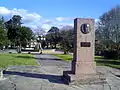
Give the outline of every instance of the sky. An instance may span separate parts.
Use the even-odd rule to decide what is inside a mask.
[[[102,14],[108,11],[115,6],[120,4],[120,0],[0,0],[0,16],[4,16],[5,20],[9,20],[13,15],[18,15],[22,16],[22,22],[24,23],[23,25],[27,26],[33,28],[31,29],[43,28],[47,31],[48,30],[52,27],[50,26],[56,26],[60,28],[64,26],[73,26],[74,17],[75,18],[93,18],[97,21]]]

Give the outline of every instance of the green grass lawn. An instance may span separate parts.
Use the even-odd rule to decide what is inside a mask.
[[[110,59],[112,60],[108,59],[105,59],[101,60],[97,59],[96,60],[95,59],[97,66],[107,66],[115,68],[120,69],[120,60],[114,60]]]
[[[95,56],[95,59],[97,66],[107,66],[120,69],[120,60],[119,60],[105,59],[104,57],[100,56]],[[58,57],[63,60],[68,61],[68,62],[73,60],[73,56],[72,55],[58,54],[51,54],[53,55],[57,57]]]
[[[73,59],[73,56],[68,54],[51,54],[61,59],[69,62],[70,61]]]
[[[0,67],[4,68],[8,68],[6,67],[13,65],[19,65],[17,66],[22,65],[39,65],[32,55],[28,54],[0,54]]]

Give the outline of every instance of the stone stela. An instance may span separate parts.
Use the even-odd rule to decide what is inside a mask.
[[[95,22],[94,19],[84,18],[76,18],[74,21],[74,35],[75,33],[74,42],[74,55],[71,68],[71,71],[63,71],[63,78],[61,78],[65,81],[64,82],[68,84],[74,81],[87,81],[85,82],[84,83],[90,82],[88,81],[92,79],[97,76],[96,73],[96,64],[94,60],[94,56],[95,36],[95,30],[94,26]]]
[[[74,25],[75,35],[74,42],[75,40],[74,49],[74,58],[72,64],[72,72],[77,75],[79,76],[80,74],[80,77],[83,73],[83,76],[87,74],[92,74],[94,73],[95,75],[96,71],[96,63],[94,61],[94,48],[95,44],[94,46],[95,36],[94,23],[94,19],[86,19],[78,18],[74,20]]]

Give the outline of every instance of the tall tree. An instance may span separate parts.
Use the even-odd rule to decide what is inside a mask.
[[[21,52],[21,48],[22,46],[25,47],[28,43],[29,42],[30,42],[33,36],[33,32],[32,31],[29,27],[21,26],[22,23],[21,22],[22,17],[18,15],[15,15],[11,18],[13,19],[11,19],[5,23],[6,27],[8,30],[7,32],[8,38],[12,43],[15,43],[13,44],[18,46],[17,50],[19,51],[17,52]]]
[[[20,35],[20,29],[22,22],[21,24],[21,19],[22,17],[18,15],[15,15],[11,18],[13,19],[8,20],[10,21],[5,22],[5,25],[8,31],[7,32],[8,39],[13,43],[16,44],[14,43],[18,42]]]
[[[120,54],[120,7],[118,4],[117,6],[113,8],[109,11],[105,13],[101,16],[100,15],[99,22],[97,24],[98,28],[97,26],[96,33],[96,38],[101,44],[101,46],[99,46],[100,48],[102,46],[102,50],[103,48],[105,53],[107,51],[108,53],[106,54],[110,56],[114,55],[109,53],[117,53],[117,54],[113,56],[116,57],[120,56],[119,52]],[[97,45],[98,47],[98,43]]]
[[[115,6],[117,7],[113,8],[109,11],[105,13],[101,16],[100,17],[99,21],[97,25],[98,25],[98,27],[96,31],[97,38],[101,39],[103,41],[107,41],[111,42],[118,43],[120,42],[120,6]]]
[[[2,47],[8,43],[7,35],[7,33],[4,23],[4,18],[2,18],[4,17],[0,18],[0,48],[4,48]]]
[[[29,27],[23,26],[20,28],[20,34],[21,32],[19,39],[20,37],[20,45],[21,43],[22,47],[27,47],[25,46],[32,41],[30,40],[34,38],[33,32]]]
[[[46,33],[44,29],[40,27],[36,27],[38,28],[34,30],[34,33],[36,37],[42,36],[46,34],[44,33]]]
[[[74,30],[72,29],[68,30],[64,30],[60,31],[60,38],[61,36],[60,43],[61,48],[64,52],[64,54],[66,54],[70,51],[71,52],[73,52],[73,44],[74,40],[73,42],[74,38]]]
[[[54,47],[55,49],[57,44],[60,40],[59,28],[55,27],[51,27],[51,29],[49,30],[47,35],[46,36],[47,41],[54,45]]]

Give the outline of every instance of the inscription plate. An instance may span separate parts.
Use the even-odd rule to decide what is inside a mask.
[[[89,42],[82,42],[80,43],[81,47],[90,47],[91,45],[91,43]]]

